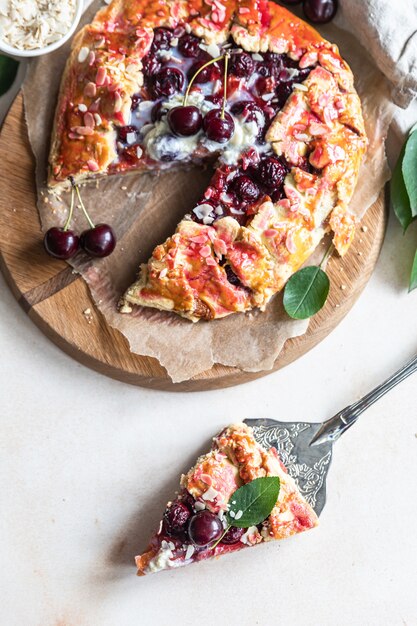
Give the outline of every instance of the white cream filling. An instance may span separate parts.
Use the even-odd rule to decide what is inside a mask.
[[[260,154],[271,151],[270,143],[260,145],[257,140],[259,126],[264,120],[259,120],[259,125],[254,121],[245,122],[237,117],[233,117],[235,126],[233,135],[227,143],[219,143],[208,139],[202,130],[190,137],[179,137],[174,135],[169,126],[165,115],[161,120],[153,125],[148,124],[141,130],[144,137],[144,144],[149,155],[155,161],[183,161],[189,159],[201,144],[209,153],[221,153],[220,160],[229,165],[237,163],[242,152],[251,147],[255,147]],[[196,106],[200,109],[203,116],[210,111],[218,106],[204,99],[204,95],[199,93],[191,93],[187,100],[187,104]],[[183,95],[177,95],[163,103],[162,107],[167,111],[178,106],[183,106]]]

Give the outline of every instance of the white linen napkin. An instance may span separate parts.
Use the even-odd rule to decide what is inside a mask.
[[[395,103],[405,109],[417,95],[417,0],[339,0],[340,8],[335,20],[336,24],[354,34],[360,42],[370,53],[378,67],[385,74],[392,86],[392,97]]]

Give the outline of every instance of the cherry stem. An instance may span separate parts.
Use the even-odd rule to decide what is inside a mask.
[[[334,251],[334,247],[333,243],[331,243],[325,253],[320,263],[319,267],[322,268],[322,267],[326,262],[333,252]]]
[[[221,113],[221,119],[224,119],[225,113],[225,109],[227,98],[227,82],[228,68],[229,54],[227,51],[224,57],[225,66],[224,75],[224,86],[223,101]]]
[[[198,75],[200,73],[207,67],[223,59],[224,55],[220,56],[212,59],[201,66],[196,72],[191,79],[188,85],[184,98],[183,102],[183,106],[186,106],[187,101],[189,94],[191,88],[195,79]]]
[[[64,232],[67,231],[71,222],[73,213],[74,205],[74,189],[75,188],[71,187],[71,199],[69,213],[63,229]]]
[[[86,209],[80,194],[79,188],[77,184],[75,183],[74,179],[71,175],[69,178],[73,190],[75,189],[81,208],[86,218],[91,229],[92,229],[96,228],[90,217]]]
[[[210,550],[214,550],[217,546],[222,540],[228,531],[231,527],[231,525],[227,525],[222,534],[219,538],[214,544],[214,545],[210,547]]]

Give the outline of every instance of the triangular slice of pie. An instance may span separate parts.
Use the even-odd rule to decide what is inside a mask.
[[[151,539],[147,550],[135,558],[139,575],[175,568],[275,539],[282,539],[314,527],[318,524],[317,515],[303,497],[281,461],[275,448],[265,449],[255,440],[252,429],[243,423],[230,425],[214,438],[211,451],[200,457],[188,473],[181,477],[180,490],[174,500],[168,503],[157,531]],[[242,486],[256,479],[271,476],[280,477],[280,487],[278,498],[269,515],[258,524],[243,528],[227,524],[227,512],[233,501],[232,495]],[[243,511],[239,511],[235,514],[236,520]]]
[[[344,255],[354,237],[355,219],[348,208],[367,143],[359,98],[354,87],[352,72],[335,46],[324,39],[317,31],[278,4],[262,0],[115,0],[76,35],[62,81],[51,144],[49,185],[57,189],[68,187],[70,175],[77,183],[107,175],[164,170],[215,163],[215,173],[196,206],[184,206],[184,218],[173,236],[155,249],[149,262],[141,267],[138,280],[125,292],[120,310],[129,313],[135,304],[173,311],[193,321],[218,318],[257,307],[262,309],[310,255],[326,232],[333,231],[336,250]]]

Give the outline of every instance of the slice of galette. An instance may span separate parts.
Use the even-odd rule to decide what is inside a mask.
[[[184,207],[185,216],[172,237],[157,247],[148,263],[141,266],[139,278],[124,294],[120,310],[130,312],[135,304],[173,311],[191,320],[213,319],[258,307],[262,309],[310,255],[326,232],[333,231],[335,247],[343,255],[354,237],[355,219],[348,209],[367,144],[359,99],[354,88],[352,71],[340,56],[337,47],[324,40],[315,30],[277,4],[263,0],[233,0],[224,4],[219,0],[160,0],[148,3],[143,0],[116,0],[99,12],[93,22],[77,34],[62,82],[51,147],[49,185],[60,188],[68,186],[70,176],[78,182],[101,176],[142,171],[155,171],[216,162],[213,179],[195,207]]]
[[[168,503],[158,530],[153,536],[146,551],[136,558],[139,576],[192,563],[275,539],[282,539],[314,527],[318,524],[317,515],[300,493],[294,481],[288,474],[279,457],[275,448],[265,449],[255,441],[251,428],[242,423],[229,426],[214,438],[211,451],[199,458],[193,468],[181,478],[179,493],[173,501]]]

